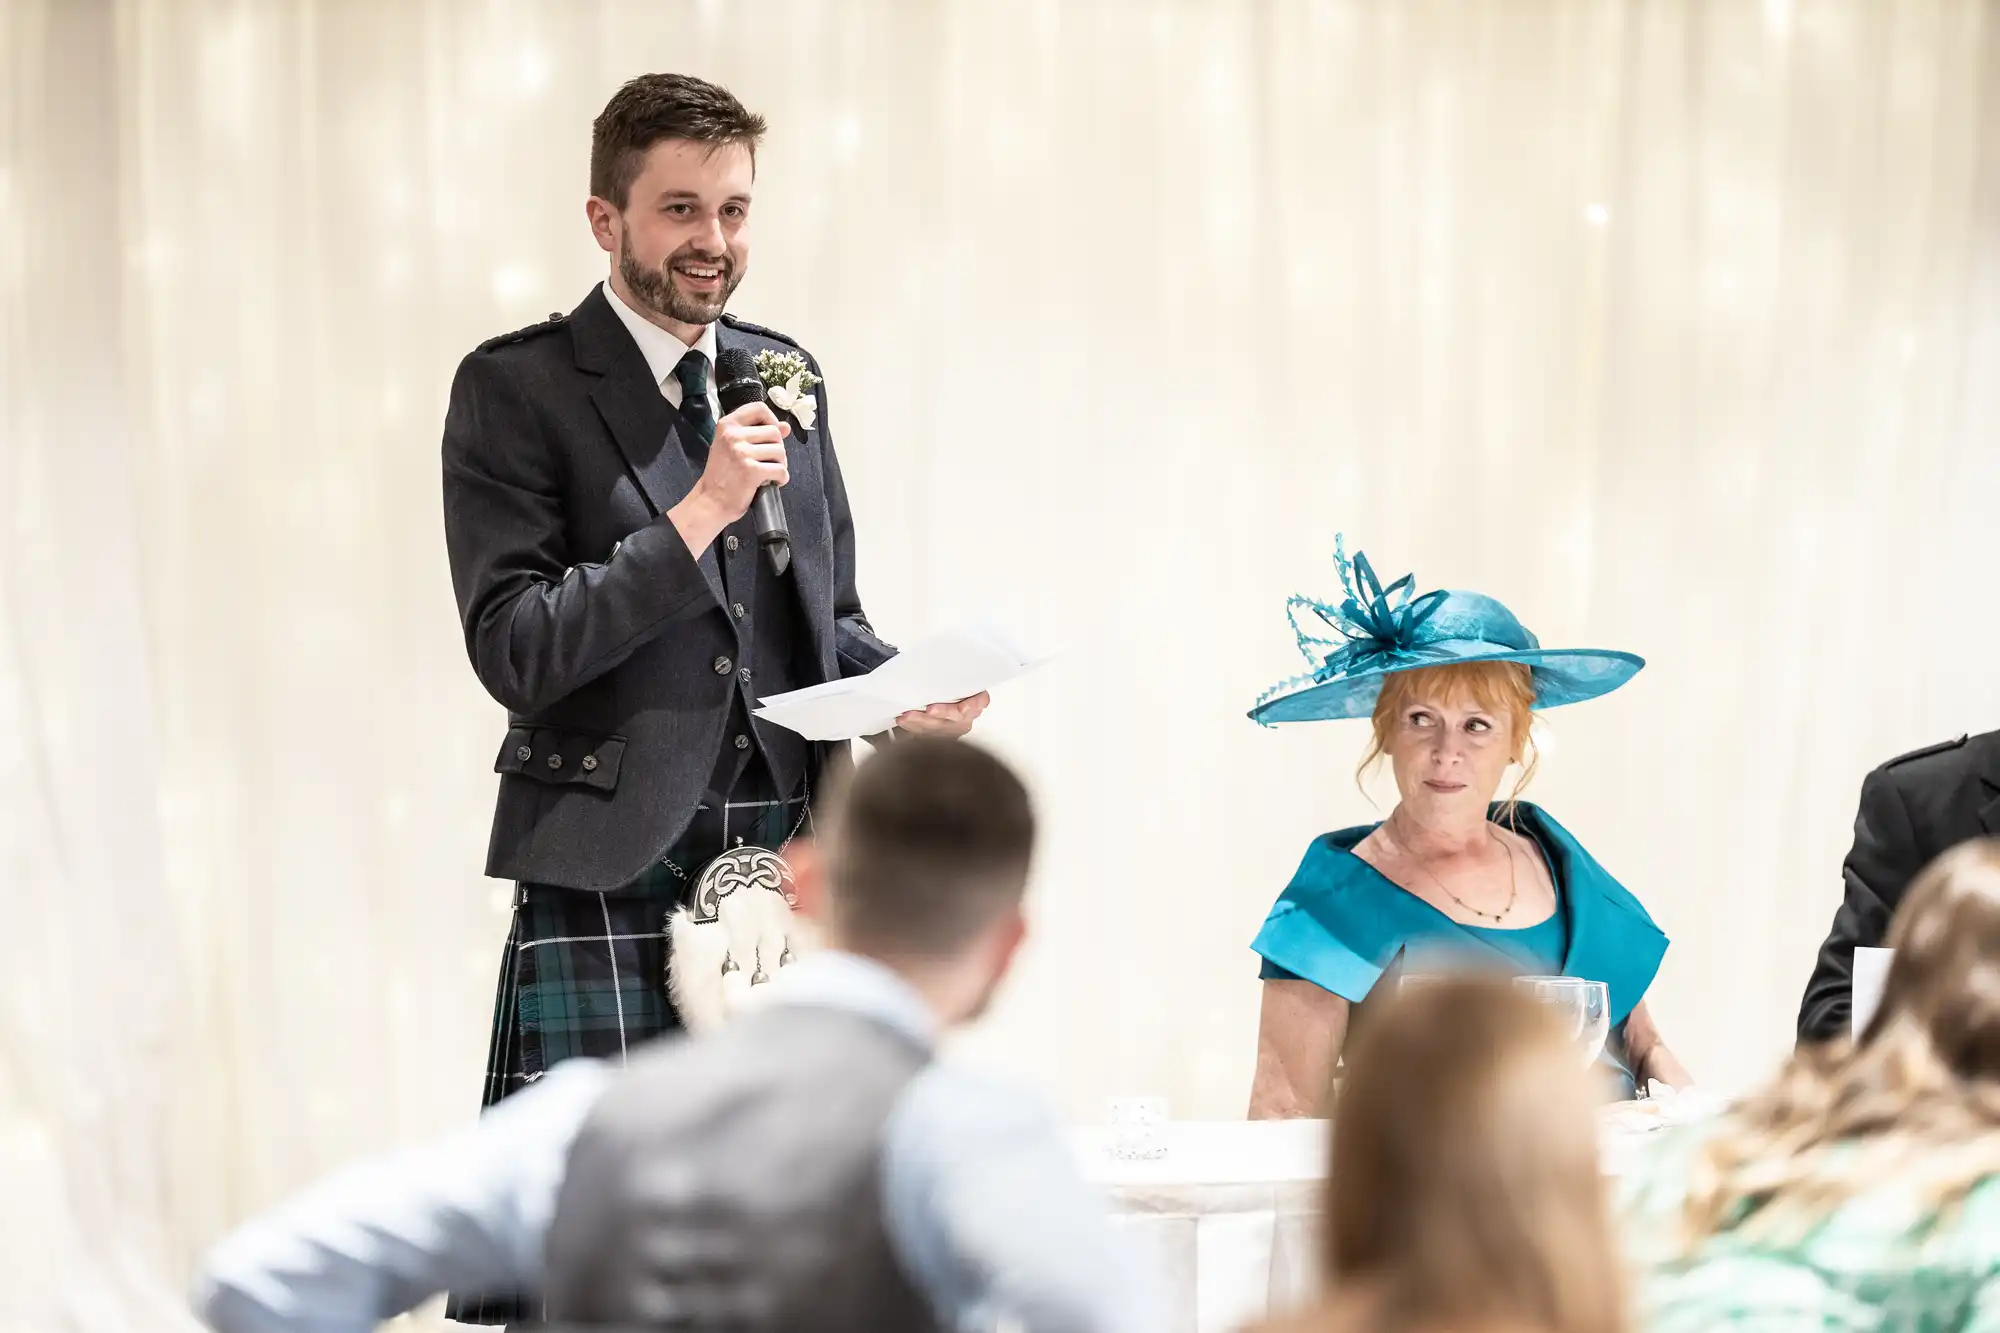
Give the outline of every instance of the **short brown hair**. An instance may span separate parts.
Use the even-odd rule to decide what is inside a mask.
[[[623,210],[650,147],[664,140],[683,140],[717,147],[740,144],[749,148],[754,166],[756,149],[767,128],[764,118],[749,111],[727,89],[691,76],[676,74],[644,74],[627,82],[615,93],[593,124],[589,192]]]
[[[947,957],[967,944],[1023,896],[1034,842],[1034,818],[1028,793],[1018,777],[999,758],[968,742],[910,737],[889,746],[861,765],[843,792],[836,794],[825,828],[831,919],[845,939],[858,947],[896,957]]]
[[[1323,1254],[1326,1272],[1378,1295],[1382,1328],[1522,1327],[1557,1333],[1623,1333],[1628,1319],[1600,1161],[1593,1086],[1568,1035],[1540,1002],[1501,979],[1459,977],[1390,997],[1386,1010],[1357,1034],[1334,1117]]]

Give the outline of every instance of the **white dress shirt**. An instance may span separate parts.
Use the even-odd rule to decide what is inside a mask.
[[[238,1230],[209,1253],[193,1299],[203,1319],[222,1333],[364,1333],[443,1290],[535,1291],[544,1280],[544,1244],[571,1144],[617,1069],[603,1062],[579,1058],[561,1064],[454,1135],[351,1167]],[[1151,1333],[1161,1327],[1157,1292],[1107,1222],[1105,1203],[1082,1179],[1060,1125],[1038,1099],[1019,1085],[940,1062],[932,1063],[900,1096],[885,1127],[881,1162],[884,1215],[890,1241],[905,1271],[954,1333],[1013,1328],[1036,1333]],[[823,953],[787,969],[771,986],[766,1003],[826,1005],[865,1016],[933,1045],[936,1025],[924,1000],[893,970],[853,954]]]
[[[619,297],[607,279],[603,284],[603,290],[613,311],[630,332],[646,361],[652,376],[671,405],[678,411],[682,403],[683,390],[674,370],[689,350],[701,351],[707,361],[707,394],[712,414],[718,421],[721,415],[715,375],[717,341],[714,323],[703,326],[700,336],[691,347],[676,336],[648,320]]]

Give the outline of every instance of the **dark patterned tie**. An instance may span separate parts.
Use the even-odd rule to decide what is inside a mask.
[[[700,350],[690,349],[675,367],[674,374],[682,389],[681,414],[700,441],[704,449],[713,441],[716,423],[707,392],[708,359]]]

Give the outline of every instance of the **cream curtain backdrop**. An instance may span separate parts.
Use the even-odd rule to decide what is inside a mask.
[[[988,611],[1070,651],[1001,696],[980,733],[1031,773],[1047,823],[1030,956],[969,1053],[1033,1077],[1079,1120],[1117,1093],[1163,1093],[1182,1118],[1240,1115],[1252,1060],[1258,984],[1247,941],[1313,833],[1372,816],[1351,778],[1360,724],[1262,732],[1242,716],[1258,689],[1296,669],[1282,598],[1332,588],[1336,529],[1394,575],[1499,594],[1549,643],[1633,648],[1652,666],[1611,700],[1550,716],[1559,743],[1534,791],[1649,903],[1675,941],[1654,995],[1668,1038],[1709,1082],[1740,1085],[1786,1048],[1800,990],[1833,907],[1861,774],[1898,750],[2000,722],[2000,7],[1968,0],[1025,3],[584,3],[13,0],[0,14],[4,483],[0,695],[5,775],[0,1161],[32,1166],[40,1225],[2,1249],[21,1326],[161,1327],[197,1250],[238,1217],[352,1156],[465,1121],[475,1108],[507,891],[479,875],[503,719],[464,662],[440,538],[437,441],[452,368],[478,340],[573,306],[605,267],[582,221],[589,121],[624,77],[665,68],[718,78],[770,118],[741,314],[796,334],[822,358],[859,525],[864,597],[892,639]],[[87,1254],[97,1305],[56,1306]]]

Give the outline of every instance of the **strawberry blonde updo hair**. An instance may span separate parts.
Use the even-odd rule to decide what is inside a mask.
[[[1469,701],[1509,722],[1515,751],[1509,757],[1523,769],[1504,803],[1510,808],[1528,786],[1538,768],[1539,758],[1531,733],[1535,692],[1531,669],[1523,663],[1508,661],[1471,661],[1416,668],[1385,675],[1371,716],[1372,738],[1355,774],[1358,785],[1364,782],[1369,770],[1385,755],[1399,720],[1410,706],[1426,698],[1455,706]]]

